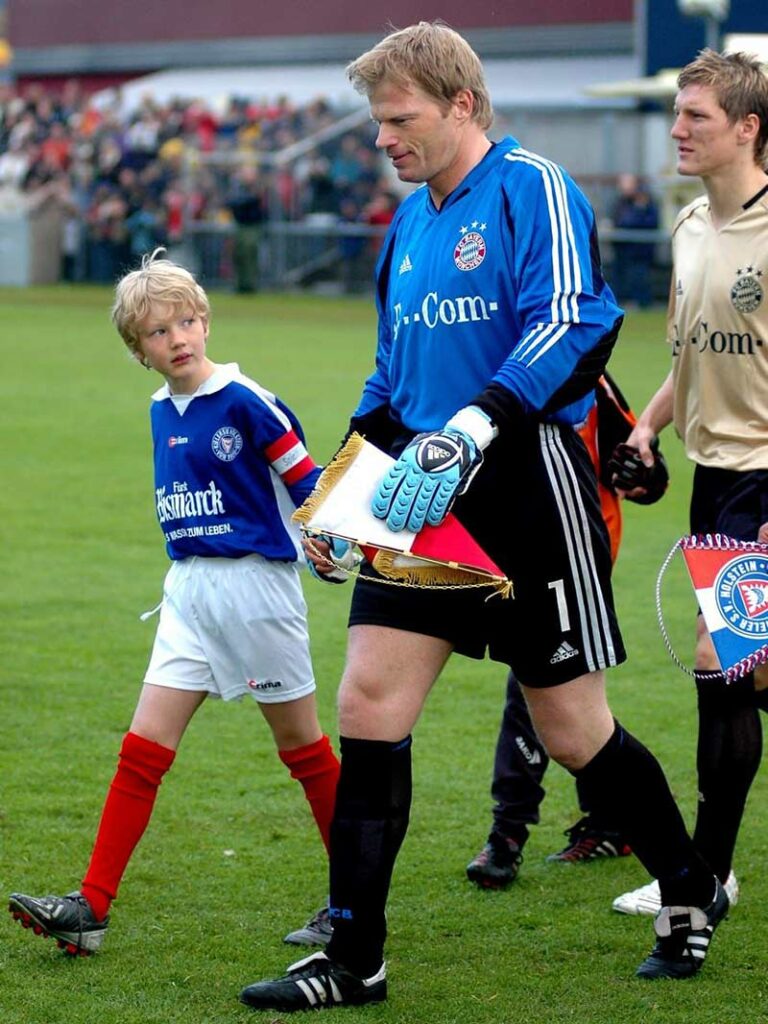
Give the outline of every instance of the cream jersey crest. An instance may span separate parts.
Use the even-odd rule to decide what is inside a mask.
[[[685,445],[687,456],[698,464],[740,471],[768,468],[768,193],[764,193],[718,231],[712,224],[708,197],[700,197],[679,213],[673,232],[673,275],[668,316],[668,339],[673,348],[674,424]]]

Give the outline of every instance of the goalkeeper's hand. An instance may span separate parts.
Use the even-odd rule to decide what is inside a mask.
[[[659,440],[654,436],[649,446],[653,461],[649,464],[644,463],[638,448],[627,444],[617,445],[609,461],[608,466],[614,488],[630,500],[640,505],[650,505],[659,500],[667,490],[669,475],[665,460],[659,449]]]
[[[483,411],[474,406],[468,406],[457,413],[442,430],[417,435],[406,447],[382,480],[372,502],[372,511],[377,518],[385,520],[389,529],[395,532],[407,529],[417,533],[425,524],[436,526],[445,518],[457,496],[465,492],[483,460],[482,452],[497,434],[497,430]]]
[[[362,560],[360,555],[355,552],[350,541],[320,533],[319,535],[305,537],[303,543],[309,572],[313,577],[324,582],[337,584],[346,582],[351,572]]]

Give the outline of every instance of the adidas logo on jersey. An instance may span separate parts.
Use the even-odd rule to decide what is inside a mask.
[[[515,743],[525,759],[531,765],[541,764],[542,758],[538,749],[531,751],[522,736],[517,736],[515,739]]]
[[[550,659],[550,664],[555,664],[574,657],[578,655],[579,651],[570,645],[567,641],[563,641]]]
[[[401,263],[399,267],[399,275],[412,271],[413,267],[409,254],[406,254]]]

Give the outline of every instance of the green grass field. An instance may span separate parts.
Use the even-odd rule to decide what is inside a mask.
[[[119,744],[130,719],[155,628],[137,617],[158,601],[166,562],[153,508],[147,398],[160,382],[131,362],[108,321],[109,292],[95,288],[0,290],[4,373],[0,380],[3,428],[0,739],[0,891],[67,892],[80,884]],[[533,833],[519,880],[506,893],[481,892],[466,881],[463,868],[485,839],[490,819],[489,779],[505,679],[502,666],[453,659],[415,732],[415,787],[412,825],[397,866],[389,911],[389,1001],[382,1006],[337,1011],[344,1020],[406,1024],[689,1024],[768,1021],[768,935],[764,921],[768,884],[764,869],[765,777],[754,786],[735,861],[743,900],[719,931],[702,975],[689,982],[650,984],[634,980],[633,971],[653,943],[650,921],[611,913],[612,897],[647,880],[634,857],[577,868],[544,863],[578,813],[570,777],[552,767],[541,824]],[[153,821],[127,872],[102,954],[74,961],[6,918],[0,944],[0,1020],[5,1024],[206,1024],[279,1018],[253,1014],[236,1001],[242,985],[280,972],[294,957],[280,939],[324,901],[327,880],[322,850],[300,790],[280,765],[256,707],[210,702],[195,719],[160,793]],[[243,370],[280,394],[301,416],[315,457],[326,460],[338,443],[372,360],[375,334],[371,302],[291,296],[214,297],[211,357],[239,361]],[[686,530],[690,471],[674,436],[664,438],[673,481],[665,501],[649,509],[627,507],[624,546],[616,572],[617,598],[630,658],[609,680],[614,711],[659,754],[689,823],[696,807],[694,686],[669,660],[656,625],[653,595],[656,573],[673,541]],[[323,722],[335,738],[334,695],[343,660],[348,589],[306,581]],[[667,370],[662,313],[631,313],[611,366],[638,410]],[[689,664],[695,602],[681,564],[674,564],[665,587],[666,622],[680,654]]]

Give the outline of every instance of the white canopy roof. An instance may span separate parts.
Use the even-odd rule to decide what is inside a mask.
[[[677,93],[677,79],[680,69],[661,69],[656,75],[602,83],[591,84],[586,90],[589,95],[596,98],[625,98],[672,99]],[[755,55],[768,65],[768,34],[731,34],[724,37],[723,49],[732,52],[743,52]]]
[[[204,100],[213,110],[222,110],[230,96],[272,99],[285,95],[298,104],[304,104],[322,95],[336,105],[351,107],[361,105],[361,100],[346,80],[343,64],[326,64],[265,67],[234,67],[179,69],[153,73],[125,83],[119,91],[119,103],[125,113],[139,107],[143,97],[149,94],[160,104],[175,98]],[[625,55],[603,56],[592,58],[487,59],[484,63],[488,85],[494,105],[498,107],[532,108],[545,106],[574,107],[605,105],[605,100],[587,96],[586,87],[596,82],[613,80],[638,74],[638,63],[635,57]],[[106,103],[115,98],[114,90],[105,90],[96,96],[96,102]]]

